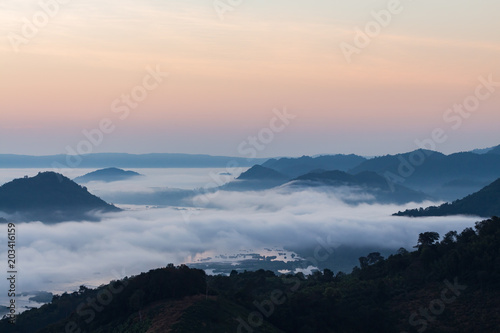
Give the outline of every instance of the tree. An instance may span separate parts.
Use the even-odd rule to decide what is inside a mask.
[[[428,247],[432,245],[438,240],[439,240],[440,236],[437,232],[423,232],[425,233],[420,233],[419,236],[417,244],[414,248],[418,248],[419,251],[425,247]]]
[[[366,257],[361,257],[358,259],[360,264],[361,269],[366,268],[368,265],[368,258]]]
[[[129,300],[129,304],[130,308],[134,311],[139,311],[140,322],[141,320],[142,322],[142,314],[141,310],[144,304],[145,294],[145,292],[141,289],[135,291],[132,295]]]
[[[403,256],[408,254],[409,253],[405,248],[401,247],[402,248],[398,249],[397,254],[399,255],[403,255]]]
[[[334,272],[327,268],[326,267],[323,271],[323,277],[324,281],[328,282],[333,281],[334,277]]]
[[[372,252],[374,253],[370,253],[367,257],[368,261],[368,265],[369,263],[371,265],[383,260],[385,258],[378,252]]]
[[[79,288],[79,289],[78,293],[81,294],[83,294],[89,290],[89,288],[85,287],[87,286],[81,285]]]
[[[441,243],[445,245],[449,245],[454,244],[457,240],[457,235],[458,235],[457,231],[448,231],[450,232],[446,233]]]

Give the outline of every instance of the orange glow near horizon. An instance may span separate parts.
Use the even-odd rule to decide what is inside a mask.
[[[488,5],[472,10],[470,4],[460,3],[455,9],[461,17],[468,13],[475,22],[465,34],[461,23],[444,12],[429,14],[426,26],[420,26],[428,4],[404,3],[404,10],[364,48],[348,64],[339,46],[343,42],[352,43],[355,33],[354,27],[362,27],[371,20],[370,12],[386,8],[384,1],[372,6],[359,1],[338,6],[322,0],[313,8],[306,1],[290,7],[282,0],[273,5],[245,4],[228,13],[221,21],[210,4],[198,0],[160,4],[150,1],[138,3],[128,0],[103,4],[96,1],[62,6],[56,16],[16,53],[6,37],[0,45],[0,81],[1,101],[0,128],[0,153],[64,152],[64,147],[79,139],[81,130],[106,118],[112,119],[121,127],[116,136],[140,136],[151,145],[145,151],[173,151],[174,145],[156,145],[159,139],[176,141],[174,133],[193,133],[191,140],[184,138],[177,151],[220,154],[235,154],[222,148],[230,140],[233,146],[268,122],[274,108],[286,107],[299,115],[284,137],[291,143],[281,142],[272,154],[294,155],[294,142],[306,135],[319,137],[310,140],[311,153],[340,151],[340,142],[329,135],[320,136],[325,126],[338,133],[378,133],[389,137],[392,128],[395,141],[402,141],[401,128],[408,127],[407,132],[424,134],[436,127],[443,126],[442,113],[474,92],[479,77],[491,74],[499,82],[500,26],[494,17],[500,8],[499,2],[487,1]],[[111,103],[142,83],[148,67],[157,67],[170,74],[141,103],[123,123],[112,110]],[[0,8],[1,34],[21,33],[22,17],[28,17],[40,9],[36,6],[22,6],[10,0]],[[500,121],[500,87],[498,92],[482,103],[481,108],[468,123],[471,128],[482,122],[485,126]],[[353,134],[342,141],[353,152],[365,153],[366,137]],[[96,147],[96,151],[127,151],[129,146],[111,138],[108,144]],[[470,145],[499,144],[500,136],[487,132],[488,136]],[[199,151],[199,140],[212,143],[213,151]],[[395,150],[413,145],[411,141],[389,148]],[[35,148],[23,142],[38,142],[43,146]],[[23,137],[18,146],[12,144],[16,136]],[[451,141],[443,149],[456,150]],[[162,126],[169,135],[160,136]],[[462,130],[466,133],[471,129],[465,124]]]

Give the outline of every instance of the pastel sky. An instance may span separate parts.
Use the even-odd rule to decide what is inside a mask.
[[[430,138],[433,129],[442,128],[447,138],[436,144],[436,150],[448,153],[500,144],[500,84],[479,88],[481,100],[475,97],[482,78],[500,82],[500,0],[410,1],[340,0],[215,0],[58,0],[1,0],[0,8],[0,153],[47,155],[90,147],[80,143],[88,139],[82,132],[97,129],[104,120],[108,132],[94,136],[91,152],[127,152],[132,153],[173,152],[239,156],[249,137],[261,135],[258,157],[311,155],[325,153],[352,153],[372,155],[409,151],[417,148],[415,141]],[[284,110],[296,117],[285,127],[276,125],[274,109]],[[447,113],[456,103],[480,101],[470,113]],[[170,73],[158,83],[148,76],[148,68]],[[356,29],[370,28],[367,45],[360,44]],[[134,92],[141,100],[132,100],[134,109],[120,99]],[[348,61],[341,47],[348,44],[357,48]],[[373,12],[381,13],[380,24],[374,19]],[[45,14],[39,3],[45,4],[50,15]],[[145,77],[150,91],[143,87]]]

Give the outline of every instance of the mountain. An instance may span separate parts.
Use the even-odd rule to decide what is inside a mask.
[[[431,216],[465,215],[472,215],[484,217],[500,216],[500,179],[497,180],[479,191],[460,200],[457,200],[451,203],[446,203],[438,207],[434,206],[416,209],[395,213],[394,216],[408,216],[412,217]]]
[[[486,148],[476,149],[470,151],[471,153],[480,154],[485,154],[491,151],[492,149],[496,148],[496,146],[494,147],[490,147]]]
[[[117,212],[121,209],[107,203],[88,192],[86,188],[79,185],[62,175],[52,172],[40,172],[36,177],[16,179],[0,187],[0,211],[10,215],[10,220],[31,221],[41,221],[47,223],[52,223],[70,220],[94,220],[98,219],[92,214],[95,212]]]
[[[260,165],[256,165],[251,168],[245,172],[240,175],[237,179],[240,180],[264,180],[268,179],[275,180],[287,180],[288,178],[287,176],[281,173],[269,168]]]
[[[366,161],[366,158],[352,154],[350,155],[343,155],[339,154],[337,155],[328,155],[316,157],[303,156],[299,158],[291,158],[271,159],[262,164],[262,166],[273,169],[292,178],[320,169],[327,170],[337,170],[346,171],[355,167]]]
[[[93,181],[110,182],[124,180],[139,176],[143,176],[137,172],[131,171],[127,171],[117,168],[105,168],[107,169],[102,169],[92,172],[86,174],[82,176],[75,178],[74,181],[78,183],[85,183]]]
[[[485,185],[500,177],[500,155],[490,153],[486,154],[478,154],[467,152],[445,155],[441,153],[427,150],[418,150],[408,153],[378,157],[366,161],[348,172],[354,174],[364,171],[373,171],[395,183],[402,184],[413,189],[427,193],[438,199],[452,201],[479,190]],[[451,191],[445,184],[458,180],[468,182],[469,186],[459,187],[455,186]]]
[[[152,154],[138,154],[140,155],[121,153],[96,153],[98,154],[70,155],[32,156],[24,155],[0,154],[0,168],[55,168],[59,169],[68,168],[105,168],[111,165],[120,168],[224,168],[230,165],[235,165],[235,167],[247,167],[265,162],[268,159],[253,159],[242,157],[216,156],[205,155],[156,153]]]
[[[497,146],[488,151],[488,154],[493,154],[500,155],[500,145],[498,146]]]
[[[432,199],[424,193],[415,191],[399,184],[389,184],[385,178],[374,172],[362,172],[354,175],[338,170],[331,171],[315,172],[300,176],[294,179],[287,185],[295,187],[307,187],[326,186],[336,188],[347,187],[349,190],[349,194],[345,201],[354,203],[361,202],[396,203],[420,202]]]
[[[259,165],[255,165],[234,180],[220,187],[221,190],[235,191],[262,190],[272,188],[284,184],[290,179],[288,176],[270,168]]]
[[[500,306],[500,267],[499,263],[500,243],[500,218],[493,218],[475,224],[474,228],[466,228],[462,232],[452,231],[446,233],[441,241],[429,239],[429,233],[440,238],[439,234],[428,232],[420,233],[415,251],[411,252],[403,248],[385,258],[378,251],[359,258],[359,266],[354,267],[350,273],[334,272],[330,269],[316,270],[308,275],[298,272],[277,275],[270,270],[237,271],[238,266],[228,275],[211,276],[200,270],[181,265],[177,267],[171,264],[145,273],[104,284],[94,289],[82,286],[76,291],[53,296],[52,301],[37,309],[30,309],[17,316],[16,325],[10,324],[8,319],[0,320],[0,333],[51,333],[55,332],[124,333],[170,332],[175,333],[265,332],[270,333],[323,332],[395,333],[402,332],[473,332],[496,333],[500,324],[498,313]]]

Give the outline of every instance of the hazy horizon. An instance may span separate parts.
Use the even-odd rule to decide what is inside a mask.
[[[352,154],[368,158],[390,155],[395,155],[408,153],[422,148],[416,145],[408,150],[383,151],[382,147],[379,154],[370,154],[364,155],[355,151],[347,152],[330,152],[307,154],[308,153],[293,155],[272,155],[260,154],[254,158],[257,159],[286,158],[296,158],[306,156],[313,157],[331,155],[347,155]],[[231,155],[203,153],[189,153],[177,151],[162,152],[156,151],[140,151],[136,152],[118,151],[103,151],[90,154],[124,154],[137,155],[160,154],[166,154],[205,155],[215,157],[219,157],[240,158],[245,156],[243,156],[236,154]],[[457,153],[488,149],[498,146],[500,144],[492,143],[482,146],[447,151],[438,149],[434,149],[434,151],[447,155],[449,155]],[[73,156],[78,155],[82,156],[87,154],[68,154],[64,152],[55,154],[38,153],[28,154],[8,152],[0,152],[0,155],[19,155],[40,157],[62,155],[69,155]]]

